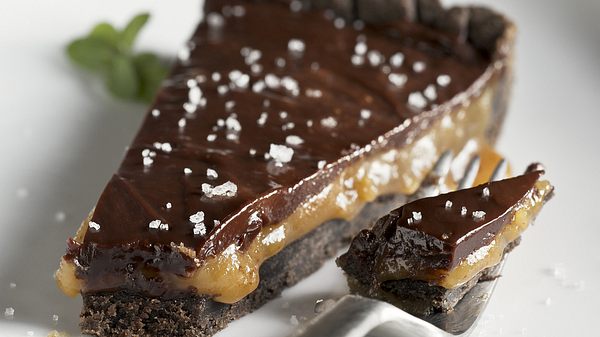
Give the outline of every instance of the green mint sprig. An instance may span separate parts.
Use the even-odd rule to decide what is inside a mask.
[[[71,42],[67,47],[67,53],[72,62],[103,77],[107,88],[114,96],[124,99],[148,102],[152,100],[162,81],[166,76],[168,70],[166,66],[155,54],[147,52],[135,53],[132,48],[139,33],[151,16],[147,13],[142,13],[132,18],[123,29],[119,30],[107,22],[96,24],[88,34]]]

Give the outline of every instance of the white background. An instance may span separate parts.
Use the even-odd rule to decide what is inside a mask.
[[[0,336],[26,336],[29,331],[44,337],[50,329],[65,330],[76,336],[81,299],[66,298],[55,288],[52,274],[65,247],[65,241],[93,205],[105,183],[117,166],[146,109],[139,105],[116,102],[105,94],[100,86],[69,64],[64,53],[64,44],[102,19],[122,24],[135,13],[146,9],[153,14],[138,46],[172,56],[188,37],[199,18],[199,1],[118,0],[102,1],[57,0],[50,1],[2,1],[0,22]],[[519,25],[516,81],[511,110],[498,147],[521,170],[531,161],[539,160],[547,166],[548,176],[557,187],[557,194],[525,236],[521,246],[511,254],[502,279],[474,336],[597,336],[597,316],[600,291],[596,281],[600,278],[599,180],[597,174],[600,170],[600,121],[598,105],[600,92],[600,1],[484,0],[507,14]],[[291,329],[290,316],[310,317],[314,301],[319,298],[338,296],[346,291],[342,273],[330,262],[322,270],[257,312],[234,323],[218,336],[274,337],[286,335]],[[3,317],[5,307],[15,308],[14,320],[8,320]],[[55,220],[57,212],[64,212],[67,218],[62,222]],[[57,324],[52,323],[52,314],[60,315]]]

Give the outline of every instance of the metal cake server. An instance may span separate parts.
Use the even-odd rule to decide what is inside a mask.
[[[420,317],[414,316],[386,302],[356,295],[345,295],[333,306],[296,330],[291,337],[399,337],[403,336],[412,337],[435,337],[468,336],[473,330],[476,322],[481,316],[494,289],[497,282],[497,277],[487,281],[481,281],[471,289],[455,307],[453,311],[442,313],[435,313]],[[449,172],[453,157],[451,151],[446,151],[440,157],[417,191],[409,197],[408,201],[440,194],[446,190],[444,182]],[[475,156],[467,165],[463,175],[458,184],[459,189],[471,187],[476,177],[480,162],[479,156]],[[507,163],[503,158],[495,168],[489,181],[503,179],[506,171]],[[490,275],[499,275],[503,266],[503,261],[496,266]]]

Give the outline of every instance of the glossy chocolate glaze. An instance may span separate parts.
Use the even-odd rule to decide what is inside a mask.
[[[352,260],[359,256],[371,256],[364,261],[373,261],[372,270],[395,270],[399,267],[409,272],[422,273],[427,270],[434,274],[438,270],[451,270],[470,254],[482,247],[489,245],[495,238],[497,233],[512,221],[513,212],[521,200],[529,195],[544,171],[532,171],[520,176],[499,181],[487,183],[473,188],[451,192],[434,197],[420,199],[398,208],[379,220],[372,230],[363,230],[353,241],[348,252],[337,261],[349,274],[356,275],[352,270],[355,266]],[[462,212],[462,207],[466,207],[466,213]]]
[[[117,172],[106,187],[95,209],[92,221],[100,225],[100,230],[87,230],[82,246],[105,247],[181,243],[195,251],[199,261],[235,243],[242,247],[262,227],[285,219],[308,196],[317,192],[340,170],[358,157],[381,148],[401,145],[407,134],[417,126],[411,125],[400,134],[382,135],[435,104],[447,101],[470,86],[485,70],[489,60],[472,47],[418,24],[399,23],[382,26],[368,26],[361,32],[350,27],[338,28],[321,12],[291,12],[287,6],[273,3],[244,4],[244,16],[212,16],[198,27],[189,44],[192,53],[177,64],[151,109],[161,111],[157,117],[149,113]],[[351,59],[360,38],[364,39],[370,51],[379,51],[387,62],[377,66],[369,66],[368,55],[363,66],[352,65]],[[257,93],[251,87],[268,74],[290,77],[298,83],[298,91],[268,87]],[[407,75],[407,83],[400,87],[392,84],[382,69],[396,52],[403,52],[404,60],[399,68],[390,68],[392,72]],[[429,85],[434,85],[438,96],[421,109],[407,105],[409,94],[422,91]],[[230,197],[207,197],[202,191],[202,184],[219,185],[229,181],[237,185],[237,193]],[[279,165],[273,160],[265,159],[271,144],[283,144],[294,150],[291,162]],[[186,112],[183,104],[190,101],[190,79],[196,79],[206,104],[192,113]],[[204,211],[206,235],[194,235],[189,216]],[[249,76],[248,89],[236,87],[229,78],[236,69]],[[261,57],[253,63],[242,55],[244,46],[260,51]],[[300,39],[306,47],[300,54],[287,50],[291,39]],[[439,74],[448,74],[452,81],[445,87],[435,84]],[[286,145],[286,137],[291,135],[299,136],[304,142],[299,145]],[[153,219],[169,225],[168,230],[148,228]],[[147,149],[156,153],[147,155],[153,162],[144,166],[143,152]],[[248,63],[260,64],[262,71],[254,75]],[[155,148],[155,142],[170,144],[171,151]],[[413,69],[415,62],[423,62],[425,68],[420,73]],[[214,169],[219,176],[215,179],[207,178],[207,169]],[[263,111],[269,115],[263,126],[257,123]],[[372,111],[368,119],[361,118],[362,108]],[[223,25],[217,27],[211,18],[224,18]],[[230,88],[224,95],[217,92],[222,84]],[[330,165],[319,171],[319,161],[325,161]],[[278,57],[286,64],[282,67],[275,64]],[[217,135],[214,141],[206,140],[209,134]],[[185,168],[192,169],[190,174],[183,173]],[[185,126],[178,125],[184,119]]]

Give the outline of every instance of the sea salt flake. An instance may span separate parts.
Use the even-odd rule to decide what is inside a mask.
[[[97,223],[92,221],[89,221],[88,226],[88,227],[94,231],[99,231],[101,227],[100,224]]]
[[[326,165],[327,164],[325,160],[321,160],[317,163],[318,169],[323,169]]]
[[[160,227],[161,223],[161,221],[159,220],[155,220],[151,221],[148,225],[148,227],[151,229],[158,229]]]
[[[267,120],[268,116],[267,112],[262,112],[259,117],[257,121],[257,124],[260,126],[264,126]]]
[[[435,101],[437,98],[437,91],[435,86],[430,84],[431,85],[428,85],[424,91],[424,96],[431,101]]]
[[[168,231],[169,229],[169,224],[165,223],[160,223],[159,228],[161,230]]]
[[[286,143],[292,146],[296,146],[300,145],[305,142],[304,141],[301,137],[294,135],[290,135],[286,137]]]
[[[318,89],[306,89],[305,93],[307,97],[315,98],[319,98],[322,97],[322,91]]]
[[[193,79],[188,79],[186,82],[186,84],[190,89],[196,87],[198,87],[198,82],[197,80],[192,78]]]
[[[161,144],[160,148],[163,152],[170,153],[172,151],[172,147],[170,143],[166,142]]]
[[[227,85],[219,85],[217,88],[218,93],[222,96],[226,94],[227,93],[229,89]]]
[[[330,128],[334,128],[336,127],[338,123],[336,119],[334,117],[331,116],[321,119],[320,123],[323,127]]]
[[[338,29],[341,29],[345,27],[345,20],[342,18],[336,18],[334,21],[334,27]]]
[[[437,84],[441,87],[445,87],[449,85],[451,82],[451,78],[450,76],[445,74],[442,74],[438,76],[436,80]]]
[[[213,187],[212,185],[206,183],[202,184],[202,190],[206,197],[211,198],[216,196],[219,197],[234,197],[237,193],[238,188],[236,184],[230,181],[226,181],[228,182]]]
[[[212,142],[214,142],[216,140],[217,136],[216,134],[208,134],[207,137],[207,141]]]
[[[249,150],[249,154],[252,156],[255,156],[257,152],[254,148],[250,148]]]
[[[183,169],[184,174],[187,175],[191,174],[193,172],[192,169],[186,167],[186,168]]]
[[[360,113],[360,117],[363,119],[368,119],[370,118],[372,114],[371,110],[365,109],[361,109]]]
[[[155,117],[155,118],[160,116],[160,111],[157,109],[153,109],[151,112],[152,116]]]
[[[196,105],[200,105],[201,103],[202,98],[203,94],[199,86],[195,86],[189,89],[188,95],[188,99],[191,104]],[[197,85],[197,81],[196,84]]]
[[[360,55],[352,55],[351,59],[351,63],[356,66],[360,66],[364,64],[364,57]]]
[[[397,52],[390,57],[389,62],[392,67],[397,68],[401,67],[404,61],[404,54],[400,52]]]
[[[188,102],[187,102],[183,104],[183,107],[186,112],[187,113],[192,114],[196,112],[197,110],[198,105],[193,104]]]
[[[225,125],[227,129],[231,131],[238,132],[242,130],[242,127],[239,121],[233,116],[229,116],[225,121]]]
[[[173,203],[167,202],[165,206],[167,209],[171,209],[172,208],[172,204]]]
[[[279,113],[279,117],[282,119],[286,119],[288,117],[288,113],[285,111],[280,111]]]
[[[213,72],[211,75],[211,79],[215,82],[219,82],[221,79],[221,74],[218,72]]]
[[[473,211],[472,214],[472,218],[476,221],[480,221],[484,220],[486,213],[485,211]]]
[[[419,223],[422,219],[422,213],[420,212],[412,212],[412,216],[415,222],[415,223]]]
[[[218,173],[214,169],[208,168],[207,169],[206,174],[208,179],[214,179],[218,178]]]
[[[372,50],[367,53],[367,58],[371,66],[375,67],[381,65],[384,61],[385,59],[382,53],[376,50]]]
[[[453,204],[452,201],[448,200],[445,203],[445,209],[449,210],[450,209],[451,209]]]
[[[406,75],[404,74],[395,73],[391,73],[388,75],[388,79],[390,83],[397,87],[403,87],[406,83],[408,79]]]
[[[407,223],[410,227],[411,226],[414,224],[414,220],[412,217],[407,219]]]
[[[284,145],[272,144],[270,144],[269,154],[271,158],[273,158],[276,162],[281,163],[286,163],[290,162],[292,158],[294,153],[293,149]]]
[[[419,92],[414,92],[409,95],[408,100],[408,104],[412,107],[419,109],[424,109],[427,105],[427,101],[423,95]]]
[[[178,124],[179,128],[184,128],[186,126],[186,122],[187,123],[185,118],[181,118],[180,120],[179,118]]]
[[[482,198],[487,199],[485,200],[489,199],[490,195],[490,191],[488,187],[484,187],[482,191]]]
[[[367,52],[368,48],[366,43],[362,41],[358,41],[360,42],[357,42],[354,48],[354,53],[357,55],[363,55]]]
[[[152,165],[154,161],[152,158],[148,157],[144,157],[143,160],[143,165],[146,167],[148,167]]]
[[[193,234],[196,236],[202,236],[206,234],[207,232],[206,226],[202,223],[197,223],[196,225],[195,223],[193,230]]]
[[[247,65],[251,65],[257,62],[262,57],[262,53],[260,50],[254,49],[250,49],[250,50],[246,56],[245,57],[245,62]]]
[[[421,61],[418,61],[413,63],[413,71],[417,73],[420,73],[424,71],[426,67],[425,63]]]
[[[259,93],[263,91],[266,87],[266,85],[264,81],[260,80],[256,82],[252,85],[252,91],[256,93]]]
[[[465,217],[467,214],[467,208],[464,206],[462,206],[461,209],[461,216]]]
[[[238,70],[234,70],[230,72],[228,76],[233,86],[238,88],[243,89],[247,88],[249,83],[250,78],[248,74],[245,74]]]
[[[199,211],[189,216],[189,221],[195,224],[198,224],[203,222],[205,218],[205,214],[203,211]]]
[[[299,56],[303,54],[305,50],[305,44],[302,40],[298,39],[290,39],[288,42],[288,50],[292,55]]]
[[[268,87],[272,89],[275,89],[279,87],[280,85],[280,78],[273,74],[271,74],[270,73],[265,76],[265,82]]]

